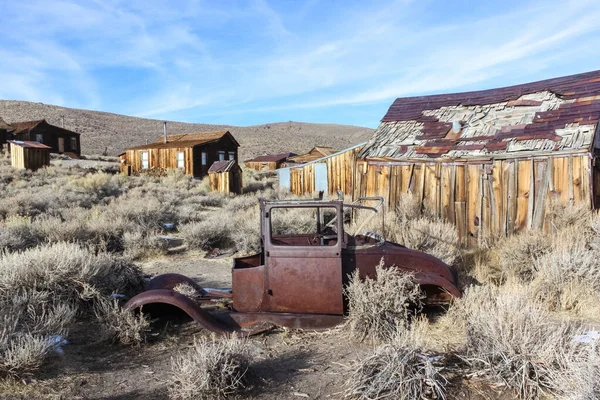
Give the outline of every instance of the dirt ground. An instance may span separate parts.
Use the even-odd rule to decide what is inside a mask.
[[[64,354],[55,356],[34,379],[28,382],[14,382],[0,385],[0,399],[95,399],[100,400],[167,399],[167,382],[170,372],[170,360],[173,355],[192,346],[195,336],[209,335],[193,322],[175,321],[165,325],[158,325],[147,344],[138,347],[128,348],[95,340],[97,327],[88,323],[79,323],[69,337],[69,343],[63,347]],[[258,362],[255,367],[254,388],[241,397],[253,399],[341,399],[352,361],[370,349],[369,345],[354,342],[348,338],[345,329],[342,327],[322,332],[296,332],[280,329],[251,337]],[[204,287],[225,288],[230,287],[232,258],[206,259],[199,253],[182,253],[143,263],[143,270],[152,275],[167,272],[178,272],[191,277]],[[476,383],[459,380],[450,383],[448,399],[509,399],[508,393],[482,386]]]

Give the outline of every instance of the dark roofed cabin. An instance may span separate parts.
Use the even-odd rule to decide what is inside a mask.
[[[303,164],[337,153],[339,151],[329,147],[319,146],[315,146],[308,152],[304,154],[292,156],[287,159],[284,166],[291,166]]]
[[[288,152],[286,153],[267,155],[262,155],[246,161],[244,163],[247,168],[253,169],[259,171],[264,171],[275,170],[281,168],[288,158],[296,156],[295,153]]]
[[[229,131],[170,135],[165,138],[161,136],[155,143],[129,148],[120,156],[121,166],[121,172],[127,174],[138,173],[144,170],[153,168],[166,169],[181,169],[185,174],[198,178],[206,176],[211,165],[217,161],[231,160],[238,161],[238,152],[239,144]]]
[[[50,147],[52,153],[72,153],[72,155],[79,157],[81,153],[80,140],[80,134],[48,123],[46,120],[38,120],[36,121],[18,122],[10,124],[11,130],[8,132],[12,139],[23,141],[34,141],[41,143]]]
[[[596,208],[600,205],[600,140],[598,133],[598,122],[600,118],[600,71],[586,73],[498,89],[397,99],[391,106],[371,139],[359,153],[355,186],[358,196],[382,195],[394,207],[400,194],[409,193],[416,195],[425,209],[456,224],[460,236],[472,242],[490,235],[504,235],[528,229],[551,229],[547,210],[551,201],[569,204],[583,203]]]

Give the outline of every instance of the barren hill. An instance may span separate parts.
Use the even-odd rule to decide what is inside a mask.
[[[64,116],[64,128],[82,133],[81,140],[83,154],[101,154],[106,150],[109,155],[117,155],[128,147],[155,141],[163,132],[163,124],[161,120],[147,119],[96,111],[67,108],[39,103],[20,101],[0,100],[0,117],[9,123],[14,122],[41,119],[46,119],[49,123],[61,126],[61,116]],[[245,127],[174,122],[168,122],[168,133],[173,134],[225,130],[229,130],[241,144],[240,156],[242,160],[265,153],[278,153],[289,151],[299,153],[304,152],[316,145],[327,146],[342,149],[369,139],[373,131],[369,128],[343,125],[304,123],[290,121]]]

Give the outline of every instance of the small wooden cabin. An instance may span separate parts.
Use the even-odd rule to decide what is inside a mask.
[[[235,160],[230,160],[226,161],[218,161],[212,164],[208,172],[211,190],[227,193],[241,194],[243,186],[242,181],[242,171],[241,169]]]
[[[295,166],[307,163],[336,153],[339,151],[329,147],[317,146],[314,147],[307,153],[290,157],[285,161],[285,166]]]
[[[11,163],[12,167],[18,169],[24,169],[35,170],[50,165],[50,155],[51,149],[50,147],[35,141],[27,141],[9,140]]]
[[[356,190],[355,197],[377,195],[384,196],[393,208],[400,194],[409,193],[417,196],[426,210],[456,224],[460,236],[472,242],[488,235],[505,235],[528,229],[549,229],[550,222],[547,217],[548,206],[552,200],[565,204],[584,203],[597,209],[600,205],[600,137],[598,133],[598,122],[600,118],[600,70],[581,74],[497,89],[397,99],[391,106],[371,139],[359,152],[354,186]]]
[[[207,175],[210,167],[214,162],[219,161],[234,160],[237,164],[239,144],[229,131],[171,135],[159,138],[156,142],[127,149],[120,157],[121,171],[126,174],[138,173],[150,168],[171,169],[181,169],[186,174],[197,178],[201,178]]]
[[[275,170],[281,168],[286,161],[291,157],[297,156],[295,155],[297,154],[288,152],[286,153],[267,155],[262,155],[246,161],[244,163],[247,168],[253,169],[257,171],[270,171]]]
[[[38,120],[36,121],[18,122],[10,124],[11,130],[8,132],[12,139],[23,141],[35,141],[50,147],[52,153],[61,153],[71,154],[76,157],[81,156],[80,134],[48,123],[46,120]]]

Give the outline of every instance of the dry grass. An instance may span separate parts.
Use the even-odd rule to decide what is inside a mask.
[[[193,300],[197,300],[201,295],[198,291],[198,290],[188,283],[184,282],[185,283],[180,283],[176,285],[173,289],[173,290],[190,298]]]
[[[204,338],[195,341],[194,346],[185,353],[181,353],[172,359],[172,366],[173,374],[169,383],[169,398],[176,400],[201,399],[221,399],[240,393],[249,388],[248,375],[252,360],[250,346],[246,340],[235,337],[217,339],[213,336],[211,341]]]
[[[402,400],[425,399],[445,399],[445,386],[448,382],[441,373],[442,368],[434,364],[429,356],[416,348],[398,346],[391,344],[386,344],[377,348],[370,354],[356,363],[347,382],[344,397],[350,399],[395,399]]]
[[[348,324],[352,335],[360,341],[367,339],[374,342],[382,342],[389,341],[401,331],[407,329],[411,317],[422,308],[422,295],[419,287],[415,282],[413,275],[402,272],[394,267],[384,269],[382,261],[376,268],[377,280],[366,277],[363,281],[356,273],[352,276],[349,284],[345,290],[345,294],[348,299],[349,309]]]

